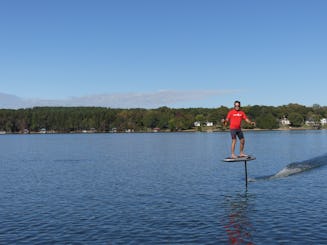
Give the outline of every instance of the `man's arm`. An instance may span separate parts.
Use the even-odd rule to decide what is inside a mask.
[[[245,121],[250,124],[254,126],[257,125],[255,124],[257,123],[253,122],[247,118],[246,117]]]
[[[229,121],[225,119],[221,119],[221,123],[225,126],[227,126],[228,122]]]

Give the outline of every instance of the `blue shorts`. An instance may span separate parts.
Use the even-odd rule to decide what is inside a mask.
[[[241,129],[231,129],[230,131],[232,139],[236,139],[236,135],[239,139],[243,139],[244,138],[243,131],[242,133]]]

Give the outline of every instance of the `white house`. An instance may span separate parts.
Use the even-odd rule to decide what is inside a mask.
[[[213,122],[208,122],[208,120],[205,124],[207,125],[205,126],[212,127],[213,126]]]
[[[306,120],[305,123],[305,125],[310,126],[314,126],[315,124],[316,123],[312,120]]]
[[[48,133],[47,132],[46,128],[41,128],[39,131],[39,133],[46,134],[44,133]]]
[[[200,127],[201,126],[201,122],[197,121],[195,122],[194,123],[195,128],[196,127]]]
[[[326,125],[327,123],[327,118],[322,118],[320,121],[321,125]]]
[[[287,126],[291,124],[289,120],[285,117],[281,119],[280,122],[283,126]]]

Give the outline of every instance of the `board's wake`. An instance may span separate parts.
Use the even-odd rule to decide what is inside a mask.
[[[327,165],[327,155],[323,155],[323,156],[316,157],[311,159],[300,162],[297,162],[289,164],[284,168],[275,174],[273,175],[265,176],[254,178],[249,178],[249,181],[254,182],[254,181],[267,180],[271,180],[280,178],[284,178],[293,175],[298,174],[309,171],[313,169]]]

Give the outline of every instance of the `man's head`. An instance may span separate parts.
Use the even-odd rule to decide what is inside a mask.
[[[236,100],[234,103],[234,108],[237,110],[239,110],[241,106],[241,102]]]

